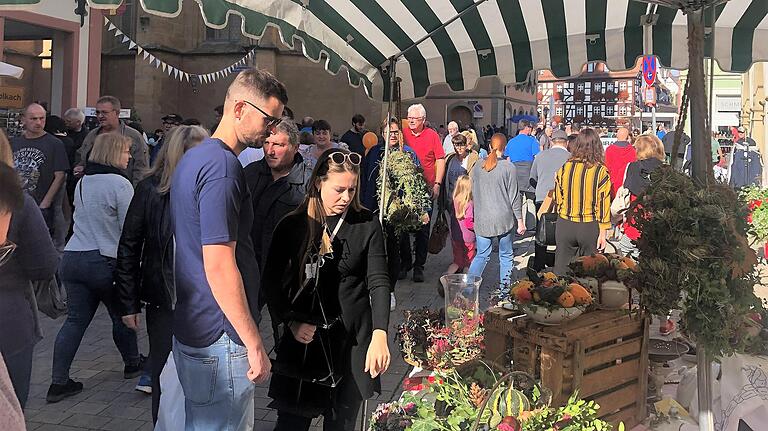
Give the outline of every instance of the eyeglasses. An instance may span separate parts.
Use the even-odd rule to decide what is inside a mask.
[[[101,111],[96,111],[96,116],[106,116],[109,114],[113,112],[116,112],[116,110],[99,110]]]
[[[468,146],[467,144],[454,144],[453,146],[456,148],[464,148]]]
[[[254,108],[261,113],[264,117],[266,124],[266,129],[271,133],[275,133],[276,127],[282,119],[270,115],[254,104],[246,100],[242,101],[246,103]]]
[[[6,243],[0,246],[0,266],[1,266],[9,261],[13,251],[17,248],[16,244],[10,241],[6,241]]]
[[[410,116],[406,118],[410,121],[412,121],[421,120],[425,118],[426,117],[410,117]]]
[[[357,166],[361,163],[361,159],[360,155],[354,152],[346,153],[338,151],[340,152],[334,152],[329,155],[329,160],[338,165],[342,165],[347,161],[351,164]]]

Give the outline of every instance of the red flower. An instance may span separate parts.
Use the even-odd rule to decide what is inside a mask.
[[[752,214],[748,214],[747,217],[747,221],[748,223],[752,223],[753,221]]]

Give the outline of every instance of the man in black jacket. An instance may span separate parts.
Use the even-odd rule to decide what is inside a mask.
[[[251,192],[254,212],[254,222],[250,232],[257,261],[262,268],[264,266],[274,230],[278,222],[302,203],[306,194],[306,185],[311,175],[311,170],[304,163],[302,157],[298,152],[299,142],[299,133],[295,124],[289,118],[283,118],[276,128],[274,133],[267,137],[263,147],[264,158],[247,166],[244,170],[246,181]]]

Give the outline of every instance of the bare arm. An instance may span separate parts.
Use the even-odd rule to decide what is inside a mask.
[[[46,194],[38,206],[42,209],[48,209],[52,204],[54,198],[57,193],[64,182],[66,176],[65,172],[60,171],[56,171],[54,174],[54,179]]]
[[[262,341],[256,324],[253,319],[249,309],[241,276],[236,264],[235,253],[236,242],[230,242],[225,244],[207,245],[202,246],[205,274],[213,295],[223,312],[234,328],[248,349],[262,347]]]
[[[435,167],[436,177],[435,181],[439,183],[442,183],[444,178],[446,167],[446,162],[444,158],[440,158],[442,159],[437,159],[435,162]]]

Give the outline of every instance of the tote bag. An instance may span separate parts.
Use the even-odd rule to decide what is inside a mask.
[[[631,203],[631,192],[623,185],[626,180],[626,175],[628,170],[629,163],[625,169],[622,185],[617,191],[616,195],[610,205],[612,223],[617,224],[623,221],[625,213],[628,210]]]

